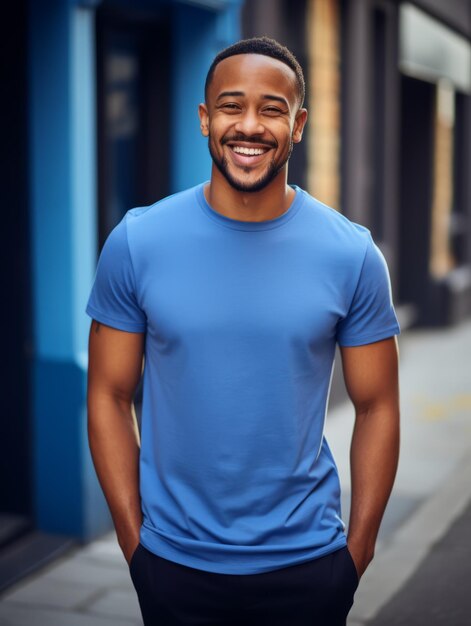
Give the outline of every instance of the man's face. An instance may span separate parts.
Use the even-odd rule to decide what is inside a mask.
[[[307,115],[305,109],[300,109],[295,73],[282,62],[267,56],[255,54],[241,54],[224,59],[216,67],[208,91],[206,104],[201,104],[199,110],[202,133],[207,136],[210,153],[215,165],[232,187],[241,192],[255,192],[264,188],[283,172],[292,151],[293,143],[300,142]]]

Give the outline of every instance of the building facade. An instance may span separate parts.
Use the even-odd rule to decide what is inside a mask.
[[[128,208],[148,203],[210,177],[210,160],[206,143],[200,135],[196,107],[202,99],[206,69],[217,51],[239,38],[239,0],[20,0],[5,7],[3,23],[4,66],[2,110],[6,128],[6,142],[2,142],[1,165],[5,178],[4,189],[5,241],[1,273],[8,305],[1,308],[9,361],[4,378],[6,403],[0,433],[1,492],[0,543],[7,546],[0,554],[0,584],[18,573],[19,553],[26,569],[31,559],[44,559],[71,537],[84,542],[110,528],[110,519],[89,455],[86,430],[86,377],[89,320],[84,311],[102,241]]]

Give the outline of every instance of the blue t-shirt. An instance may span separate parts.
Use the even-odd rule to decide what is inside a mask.
[[[366,228],[357,225],[297,187],[294,201],[285,213],[269,221],[247,222],[227,218],[207,205],[201,184],[148,207],[130,210],[110,235],[102,251],[87,311],[97,321],[127,332],[146,332],[141,434],[140,477],[143,517],[140,542],[150,551],[169,560],[197,569],[230,574],[259,573],[297,564],[327,554],[347,544],[341,515],[338,473],[323,432],[336,343],[346,347],[370,343],[399,333],[385,261]]]

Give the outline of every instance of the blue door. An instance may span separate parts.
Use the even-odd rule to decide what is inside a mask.
[[[145,20],[132,12],[118,13],[101,6],[97,11],[97,68],[98,124],[99,235],[100,245],[128,209],[154,202],[169,193],[169,129],[170,67],[169,17],[164,10]]]

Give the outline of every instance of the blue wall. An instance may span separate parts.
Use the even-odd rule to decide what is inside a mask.
[[[92,11],[71,6],[60,0],[47,0],[40,3],[31,2],[30,59],[30,148],[31,170],[30,193],[34,324],[33,409],[33,458],[36,526],[41,530],[74,535],[85,539],[109,526],[109,516],[103,501],[98,506],[92,492],[97,489],[86,439],[85,402],[86,376],[86,353],[88,326],[83,310],[94,270],[96,247],[95,125],[94,114],[94,27]],[[95,504],[93,519],[87,514],[91,499]]]
[[[32,404],[35,511],[37,529],[71,535],[83,540],[90,539],[110,527],[110,518],[92,466],[86,435],[86,384],[88,319],[84,309],[93,278],[97,248],[95,79],[94,1],[30,0],[30,191],[34,344]],[[175,191],[210,177],[210,163],[206,142],[199,134],[197,106],[202,99],[205,74],[214,53],[239,37],[239,1],[207,0],[184,2],[161,2],[142,0],[148,9],[165,3],[172,11],[173,58],[171,186]],[[134,8],[140,3],[120,1]]]

